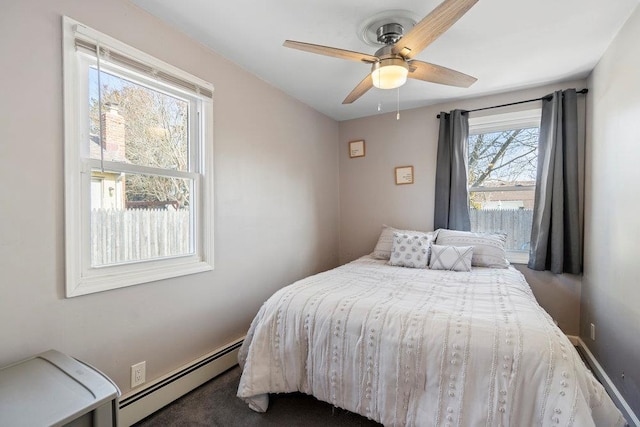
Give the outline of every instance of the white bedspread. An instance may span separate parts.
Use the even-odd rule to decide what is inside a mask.
[[[474,268],[470,273],[392,267],[367,256],[341,267],[306,278],[276,292],[261,308],[251,326],[240,352],[240,363],[243,368],[238,394],[256,411],[267,411],[269,393],[300,391],[337,406],[363,415],[389,426],[622,426],[625,421],[602,387],[586,368],[570,342],[536,301],[523,276],[515,269]]]

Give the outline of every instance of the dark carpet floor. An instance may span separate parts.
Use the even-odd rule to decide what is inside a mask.
[[[303,426],[307,427],[326,426],[346,427],[361,426],[372,427],[381,425],[366,418],[342,409],[336,408],[331,405],[301,393],[281,394],[270,395],[270,404],[267,413],[255,413],[243,401],[236,397],[241,370],[236,366],[136,424],[135,427],[166,426],[212,426],[223,427],[244,426]]]
[[[311,427],[327,426],[346,427],[380,427],[381,425],[364,417],[330,405],[302,393],[280,394],[271,394],[269,408],[266,413],[257,413],[248,408],[246,404],[236,396],[241,370],[236,366],[165,407],[136,424],[135,427],[171,426],[207,426],[226,427],[279,426],[294,427],[298,426]]]

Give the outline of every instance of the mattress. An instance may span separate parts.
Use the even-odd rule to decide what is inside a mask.
[[[269,393],[301,392],[390,426],[622,426],[624,419],[600,384],[587,369],[572,344],[538,303],[521,273],[511,267],[506,269],[474,268],[470,273],[394,267],[368,256],[342,266],[304,279],[278,291],[263,304],[252,323],[239,354],[239,360],[243,370],[237,394],[255,411],[267,411]]]

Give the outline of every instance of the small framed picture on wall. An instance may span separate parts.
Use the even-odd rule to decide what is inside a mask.
[[[363,140],[357,140],[355,141],[350,141],[349,144],[349,154],[350,158],[364,157],[365,155],[365,141]]]
[[[414,182],[414,170],[413,166],[401,166],[395,168],[395,181],[396,185],[413,184]]]

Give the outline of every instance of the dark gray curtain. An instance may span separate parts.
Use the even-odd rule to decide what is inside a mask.
[[[450,114],[440,113],[440,122],[436,169],[435,196],[434,229],[443,228],[470,231],[469,197],[467,180],[468,176],[468,114],[462,110],[454,110]]]
[[[558,91],[543,99],[538,154],[538,165],[529,260],[528,267],[534,270],[549,270],[554,273],[568,273],[579,274],[582,270],[582,261],[581,234],[579,218],[578,145],[577,99],[575,88],[564,91]]]

